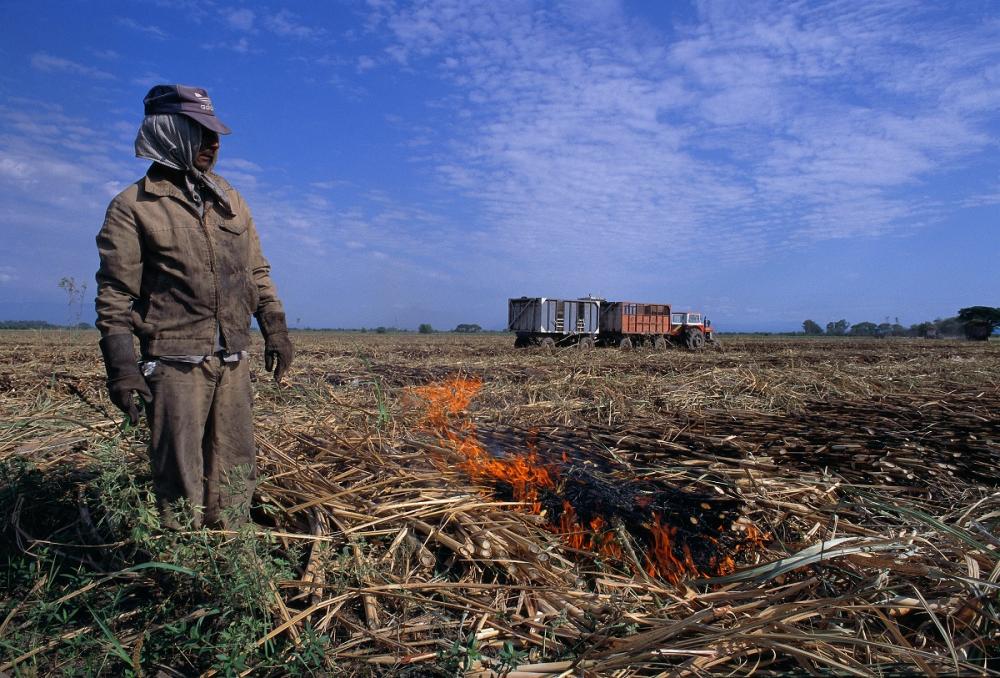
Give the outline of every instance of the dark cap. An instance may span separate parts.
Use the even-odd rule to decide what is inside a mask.
[[[205,127],[220,134],[230,134],[231,130],[215,116],[213,105],[205,89],[176,84],[178,85],[157,85],[151,88],[144,99],[144,115],[171,113],[180,113],[191,118]]]

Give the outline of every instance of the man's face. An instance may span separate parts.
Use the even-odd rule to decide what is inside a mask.
[[[202,143],[194,161],[195,167],[201,171],[207,171],[212,167],[216,160],[220,144],[218,134],[211,130],[203,129],[202,136]]]

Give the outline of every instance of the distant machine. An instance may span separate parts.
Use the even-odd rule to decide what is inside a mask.
[[[508,317],[508,330],[516,333],[515,348],[525,348],[535,346],[552,349],[556,346],[574,346],[584,350],[599,346],[615,346],[625,350],[646,345],[661,351],[671,345],[682,345],[692,350],[702,349],[706,344],[718,345],[709,321],[698,312],[672,310],[670,304],[651,304],[626,301],[610,301],[591,297],[575,299],[557,299],[541,297],[509,298]]]

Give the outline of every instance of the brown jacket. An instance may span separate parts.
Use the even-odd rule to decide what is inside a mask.
[[[204,217],[182,190],[175,172],[154,163],[144,177],[113,198],[97,240],[101,264],[97,275],[96,324],[103,336],[134,332],[139,336],[143,356],[182,355],[208,355],[214,352],[217,327],[222,347],[230,353],[248,349],[251,314],[282,310],[248,207],[238,192],[217,174],[209,175],[227,195],[233,214],[211,199],[205,201]]]

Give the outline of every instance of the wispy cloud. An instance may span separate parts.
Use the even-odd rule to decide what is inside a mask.
[[[120,54],[114,50],[110,49],[94,49],[90,51],[98,58],[108,61],[116,61],[121,58]]]
[[[256,15],[253,10],[246,8],[234,9],[224,10],[223,14],[229,26],[236,30],[248,32],[253,30]]]
[[[129,17],[119,17],[115,20],[118,25],[144,34],[156,40],[166,40],[169,36],[167,32],[155,25],[141,23]]]
[[[140,87],[149,88],[157,84],[161,84],[169,81],[161,75],[155,72],[148,71],[141,75],[131,79],[132,84],[140,86]]]
[[[315,39],[326,33],[323,28],[303,23],[297,15],[288,10],[284,9],[276,13],[264,17],[263,24],[272,32],[279,36],[303,39]]]
[[[234,41],[228,41],[201,45],[205,49],[227,50],[240,54],[260,53],[264,50],[254,47],[247,37],[243,36]]]
[[[43,52],[35,52],[30,59],[31,64],[34,69],[45,72],[60,72],[83,76],[89,78],[109,80],[115,78],[112,74],[94,67],[83,64]]]
[[[562,8],[528,2],[489,4],[433,0],[402,8],[377,2],[373,19],[394,34],[385,54],[405,66],[430,70],[452,85],[453,96],[439,105],[457,113],[434,160],[442,181],[481,203],[500,243],[542,268],[554,242],[566,256],[587,252],[599,238],[603,257],[617,265],[700,253],[720,262],[753,261],[814,240],[910,232],[939,217],[941,205],[912,198],[912,189],[965,163],[994,144],[987,125],[999,102],[1000,25],[995,22],[955,26],[919,15],[909,3],[703,3],[695,19],[679,26],[671,39],[631,17],[615,2],[572,3]]]
[[[0,200],[10,208],[20,211],[31,210],[32,206],[47,205],[49,220],[61,209],[76,210],[82,213],[103,209],[110,198],[127,184],[134,169],[129,145],[118,136],[114,126],[94,125],[84,118],[76,117],[57,109],[32,105],[29,100],[15,106],[0,106],[0,193]]]
[[[246,159],[240,158],[233,158],[223,157],[220,163],[220,166],[226,169],[233,169],[241,171],[254,172],[261,172],[262,168],[258,164]]]

